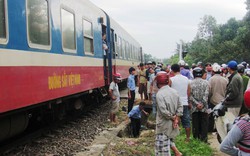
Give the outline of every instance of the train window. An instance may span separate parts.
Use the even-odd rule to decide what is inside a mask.
[[[131,44],[127,43],[127,48],[128,60],[132,59],[131,58],[130,51],[130,45]]]
[[[126,42],[126,59],[129,60],[129,45],[127,41]]]
[[[117,42],[117,34],[115,34],[115,42]]]
[[[67,52],[75,52],[76,54],[76,40],[75,21],[75,17],[73,13],[69,11],[62,8],[61,11],[61,19],[62,35],[63,49],[64,47]]]
[[[119,51],[118,49],[119,57],[120,58],[122,58],[122,41],[120,37],[118,37],[118,43]]]
[[[27,22],[28,36],[29,46],[34,47],[35,47],[39,46],[39,47],[43,48],[48,48],[46,47],[50,46],[50,35],[49,16],[48,1],[46,0],[27,0]],[[42,47],[41,46],[45,46],[43,47]]]
[[[131,59],[132,61],[134,59],[133,46],[131,45],[130,47]]]
[[[131,48],[131,44],[128,44],[128,48],[129,56],[129,60],[132,60],[132,53]]]
[[[115,34],[114,43],[115,41],[115,46],[116,58],[119,58],[119,52],[118,45],[117,34]]]
[[[92,23],[86,20],[83,20],[83,24],[84,40],[84,50],[85,52],[90,54],[94,54],[93,39],[93,30]]]
[[[136,60],[136,55],[135,46],[133,46],[133,52],[134,60]]]
[[[7,32],[6,23],[7,25],[6,18],[7,20],[6,16],[6,12],[5,8],[7,9],[6,5],[6,1],[4,0],[0,0],[0,43],[6,43],[7,39]]]
[[[126,44],[125,40],[122,40],[122,53],[123,59],[126,59],[126,52],[125,54],[126,50]]]

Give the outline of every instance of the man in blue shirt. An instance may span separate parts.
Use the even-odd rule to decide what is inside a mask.
[[[141,120],[140,122],[141,116],[141,112],[142,112],[146,115],[148,115],[148,113],[144,111],[144,106],[147,104],[144,102],[140,102],[140,104],[136,106],[134,106],[132,110],[128,113],[128,117],[129,117],[131,121],[131,125],[132,131],[134,137],[139,137],[141,125]]]
[[[191,79],[191,76],[190,71],[184,68],[186,63],[185,62],[184,60],[180,60],[178,63],[178,64],[180,67],[180,74],[187,77],[189,79]]]
[[[136,71],[135,68],[131,67],[130,69],[129,67],[129,72],[130,76],[129,76],[127,81],[128,93],[128,113],[132,110],[135,98],[135,91],[136,87],[135,82],[135,78],[134,76]]]

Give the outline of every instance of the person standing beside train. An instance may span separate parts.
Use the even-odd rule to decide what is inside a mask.
[[[202,69],[198,67],[197,67],[193,69],[194,80],[192,80],[190,85],[191,89],[190,96],[190,101],[192,104],[192,127],[193,137],[197,139],[199,139],[204,142],[207,143],[208,137],[208,112],[207,114],[208,106],[209,86],[209,84],[207,80],[202,79],[204,73]]]
[[[135,88],[136,90],[135,81],[135,75],[134,77],[136,70],[135,72],[135,68],[131,67],[129,69],[129,74],[130,74],[127,81],[128,93],[128,114],[132,109],[134,104],[135,96]]]
[[[150,90],[152,102],[152,109],[153,117],[156,117],[156,94],[158,90],[158,87],[157,87],[155,78],[157,73],[154,69],[151,69],[150,84]]]
[[[159,72],[156,77],[156,82],[159,89],[156,95],[157,106],[156,123],[156,128],[155,149],[155,155],[158,156],[169,156],[171,155],[170,151],[170,147],[174,152],[176,156],[180,156],[182,155],[176,147],[174,141],[175,137],[179,134],[179,129],[178,124],[179,120],[182,115],[183,111],[183,107],[180,101],[180,98],[176,90],[173,89],[168,86],[169,82],[169,77],[166,72]]]
[[[180,67],[180,74],[186,77],[190,80],[191,79],[191,75],[189,70],[185,69],[185,66],[186,64],[184,60],[180,60],[178,63],[178,64]]]
[[[120,73],[117,73],[113,74],[113,80],[110,84],[109,89],[109,94],[112,100],[112,105],[110,113],[110,121],[114,123],[116,123],[116,113],[117,113],[119,109],[120,95],[118,84],[121,80],[121,75]]]
[[[145,67],[143,63],[140,63],[140,70],[138,76],[138,81],[139,85],[138,83],[139,89],[139,93],[142,101],[143,100],[148,100],[147,91],[147,82],[146,75],[146,71]],[[144,93],[144,97],[143,99],[143,95]]]
[[[249,77],[244,74],[245,68],[246,67],[242,64],[240,64],[237,66],[237,70],[238,72],[241,76],[243,80],[243,91],[244,93],[247,89],[247,88],[249,81]],[[244,104],[244,100],[243,100],[241,108],[239,115],[245,114],[248,113],[248,109],[246,108]]]
[[[152,62],[150,61],[148,61],[147,64],[146,76],[147,82],[147,95],[149,100],[151,100],[150,87],[150,75],[151,75],[150,71],[152,68]]]
[[[190,112],[191,104],[188,103],[188,101],[190,94],[190,84],[188,78],[180,74],[180,66],[177,64],[173,64],[171,67],[172,73],[173,71],[174,76],[170,78],[170,83],[169,85],[178,92],[183,108],[183,116],[181,117],[182,127],[185,128],[186,136],[186,140],[184,141],[188,142],[190,141],[191,125]]]
[[[228,76],[229,82],[226,89],[226,99],[224,103],[228,110],[228,112],[230,112],[236,117],[238,116],[242,105],[243,99],[243,93],[244,95],[243,88],[243,80],[239,73],[237,71],[237,65],[238,65],[236,61],[233,60],[228,63],[228,70],[230,74],[229,78]]]
[[[225,98],[226,88],[226,87],[228,83],[228,79],[222,76],[221,73],[221,66],[218,64],[213,64],[212,67],[213,76],[208,80],[210,86],[209,99],[209,107],[211,110]],[[214,130],[214,118],[213,113],[210,113],[209,116],[209,123],[208,130],[209,132],[213,132]]]

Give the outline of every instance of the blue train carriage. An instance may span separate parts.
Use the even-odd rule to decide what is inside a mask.
[[[113,60],[112,62],[112,66],[115,71],[119,73],[123,76],[123,79],[127,79],[129,75],[128,70],[130,67],[134,67],[136,69],[140,62],[143,61],[143,57],[142,48],[140,44],[124,29],[115,21],[111,18],[110,19],[110,23],[111,31],[113,36],[112,37],[114,47],[112,50],[112,56]]]
[[[84,97],[88,99],[94,96],[87,96],[95,93],[105,86],[103,61],[102,40],[102,30],[105,25],[107,26],[105,13],[100,9],[87,0],[9,0],[0,0],[0,70],[1,74],[0,81],[1,87],[3,88],[0,92],[0,124],[1,130],[0,137],[0,141],[17,134],[25,130],[30,120],[34,120],[49,117],[47,110],[55,109],[53,116],[60,118],[66,112],[64,108],[71,108],[77,111],[82,109],[84,105]],[[66,103],[69,107],[62,106]],[[102,16],[105,20],[100,20]],[[39,111],[36,110],[39,106]]]

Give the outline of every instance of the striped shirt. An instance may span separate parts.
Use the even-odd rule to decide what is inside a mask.
[[[250,118],[247,114],[247,116],[241,118],[233,127],[229,132],[223,141],[220,146],[220,150],[225,153],[229,155],[248,156],[250,155]],[[234,147],[238,145],[238,149]]]
[[[245,117],[244,117],[240,120],[239,121],[236,125],[239,127],[243,134],[242,140],[238,142],[239,144],[239,149],[245,152],[250,153],[250,120],[249,116]]]

